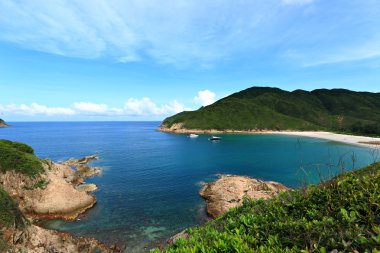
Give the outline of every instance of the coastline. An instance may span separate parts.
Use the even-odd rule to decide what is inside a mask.
[[[70,221],[75,220],[78,216],[94,206],[96,202],[96,197],[91,193],[97,189],[95,185],[84,183],[85,178],[101,174],[101,168],[88,166],[88,163],[99,158],[94,155],[78,159],[71,159],[65,162],[60,163],[56,163],[48,159],[40,160],[42,170],[38,176],[31,177],[13,169],[0,173],[0,190],[4,192],[0,204],[14,205],[8,215],[14,215],[14,221],[9,224],[0,224],[0,252],[3,248],[7,252],[34,252],[38,253],[47,251],[56,252],[120,252],[121,248],[116,245],[108,246],[92,237],[78,237],[65,232],[45,228],[37,224],[36,220],[60,219]],[[29,146],[22,143],[24,150]],[[27,153],[33,156],[35,153]]]
[[[305,137],[321,139],[333,141],[347,144],[360,146],[372,148],[380,147],[380,137],[356,136],[357,135],[340,134],[331,132],[321,131],[301,131],[283,130],[279,131],[267,130],[228,130],[230,129],[223,130],[209,129],[211,130],[193,129],[186,129],[179,126],[175,126],[170,128],[162,127],[157,130],[163,132],[181,134],[188,134],[192,133],[199,134],[264,134],[283,135],[287,135]]]

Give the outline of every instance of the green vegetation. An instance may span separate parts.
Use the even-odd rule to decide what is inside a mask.
[[[3,228],[7,228],[12,227],[19,229],[21,229],[25,228],[25,226],[29,224],[29,223],[23,215],[19,209],[17,205],[7,193],[0,186],[0,251],[2,252],[8,249],[8,245],[7,244],[3,239],[3,233],[2,235]]]
[[[244,130],[323,130],[356,134],[375,135],[380,135],[380,93],[358,92],[342,89],[320,89],[312,91],[297,90],[290,92],[275,88],[263,87],[252,87],[224,98],[209,106],[202,107],[196,111],[183,112],[168,118],[162,124],[169,127],[176,123],[182,123],[184,128],[191,129]]]
[[[0,140],[0,172],[4,173],[5,172],[11,170],[15,171],[15,172],[24,174],[30,177],[34,178],[40,174],[44,171],[41,162],[34,154],[34,150],[29,146],[25,144],[18,142],[14,142],[6,140]]]
[[[208,223],[204,226],[188,230],[190,235],[189,239],[180,239],[171,246],[165,249],[164,252],[252,252],[288,252],[380,252],[380,162],[353,172],[347,172],[334,178],[329,181],[290,192],[284,193],[272,199],[266,201],[262,200],[255,201],[246,199],[242,206],[231,210],[221,217]]]
[[[25,226],[24,221],[25,219],[20,210],[19,210],[17,205],[4,189],[3,190],[0,186],[0,228],[5,227],[9,227],[14,225]]]

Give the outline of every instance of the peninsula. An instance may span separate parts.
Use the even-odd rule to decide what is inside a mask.
[[[72,159],[62,164],[55,163],[47,159],[41,160],[34,155],[34,150],[26,144],[4,140],[0,140],[0,252],[7,252],[112,252],[109,248],[94,239],[74,237],[68,234],[42,228],[34,224],[34,219],[58,219],[73,220],[96,203],[96,197],[90,193],[97,188],[93,184],[84,184],[85,177],[93,176],[100,173],[100,169],[88,166],[88,162],[96,158],[96,156],[90,156],[78,160]]]

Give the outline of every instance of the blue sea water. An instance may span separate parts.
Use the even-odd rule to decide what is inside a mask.
[[[198,138],[191,139],[184,135],[156,132],[160,122],[13,122],[12,127],[0,129],[0,138],[24,142],[32,146],[39,157],[60,161],[73,157],[81,157],[95,153],[101,158],[93,165],[104,167],[103,175],[85,180],[97,185],[99,190],[95,192],[97,204],[76,221],[68,222],[57,220],[43,222],[44,226],[82,236],[91,236],[109,244],[118,243],[126,246],[126,252],[143,252],[160,245],[165,245],[165,241],[172,235],[187,227],[202,224],[207,220],[204,201],[199,197],[198,193],[203,182],[214,180],[217,173],[226,173],[250,176],[266,180],[277,181],[291,187],[298,187],[304,182],[317,182],[319,179],[315,164],[321,164],[320,169],[324,175],[336,173],[330,165],[344,164],[345,169],[358,168],[373,162],[369,149],[361,147],[312,138],[272,135],[236,135],[230,134],[222,135],[222,141],[212,142],[208,140],[209,135],[202,135]]]

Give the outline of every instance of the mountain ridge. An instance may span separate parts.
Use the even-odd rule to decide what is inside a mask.
[[[220,130],[244,130],[249,131],[272,130],[292,130],[305,131],[309,130],[328,131],[370,135],[380,135],[380,93],[358,92],[345,89],[318,89],[311,91],[300,90],[288,91],[272,87],[259,87],[255,86],[232,94],[217,101],[213,104],[194,111],[185,111],[167,118],[162,122],[162,128],[170,128],[175,124],[185,129]]]

